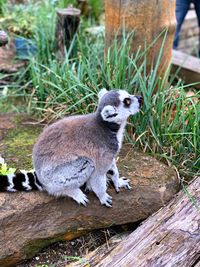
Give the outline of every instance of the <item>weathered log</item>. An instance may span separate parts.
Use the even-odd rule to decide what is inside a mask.
[[[183,191],[165,207],[161,209],[150,217],[127,238],[123,241],[108,255],[94,267],[133,267],[169,267],[174,266],[191,267],[197,264],[200,259],[200,177],[198,177],[188,186],[186,195]]]
[[[106,50],[109,48],[115,38],[120,41],[125,32],[126,34],[134,32],[134,36],[131,42],[131,51],[136,52],[140,46],[143,50],[145,47],[152,46],[148,50],[146,55],[147,57],[147,73],[151,71],[153,63],[154,67],[159,56],[161,45],[162,47],[163,38],[159,38],[153,46],[151,45],[159,35],[162,32],[168,28],[168,32],[165,43],[158,73],[165,73],[171,60],[172,48],[176,22],[175,17],[175,0],[142,0],[138,1],[122,0],[110,0],[105,2],[105,32],[106,36],[105,45]]]
[[[180,51],[173,50],[172,65],[172,67],[171,72],[174,73],[178,70],[178,76],[182,78],[183,79],[185,83],[189,84],[190,83],[199,83],[192,86],[200,90],[200,60],[197,58],[184,53]]]
[[[80,15],[81,11],[78,9],[71,7],[64,9],[58,9],[57,12],[56,33],[55,31],[56,45],[56,49],[60,58],[64,58],[65,54],[65,50],[69,48],[71,42],[78,28],[80,20]]]

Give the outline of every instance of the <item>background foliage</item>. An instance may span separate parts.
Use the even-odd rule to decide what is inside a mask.
[[[118,88],[125,89],[132,93],[142,94],[144,101],[142,112],[130,119],[126,136],[126,140],[131,143],[137,148],[147,152],[152,153],[177,169],[183,177],[190,177],[199,173],[200,165],[200,117],[199,92],[195,92],[192,97],[188,97],[186,93],[188,89],[176,75],[171,75],[168,83],[169,72],[161,79],[156,76],[163,48],[162,46],[155,68],[151,71],[150,75],[146,75],[146,56],[148,49],[131,54],[129,45],[132,35],[124,36],[121,47],[115,42],[104,56],[104,34],[94,36],[87,33],[85,29],[90,26],[98,23],[99,16],[102,11],[102,5],[97,1],[90,1],[90,11],[87,18],[83,16],[78,34],[74,38],[63,62],[57,60],[55,49],[55,21],[56,7],[66,7],[70,1],[53,1],[47,0],[37,2],[31,2],[24,8],[23,4],[16,7],[7,5],[4,9],[4,16],[3,27],[14,33],[32,38],[36,44],[38,53],[34,58],[30,58],[28,66],[15,75],[13,84],[8,87],[6,93],[0,102],[0,108],[4,102],[24,98],[26,111],[48,121],[54,120],[69,114],[94,112],[97,104],[97,93],[103,86],[109,89]],[[167,33],[163,32],[158,38],[163,38],[163,44]],[[5,22],[10,15],[14,24]],[[15,23],[20,29],[14,31]],[[29,24],[24,26],[23,22]],[[12,28],[7,27],[12,24]]]

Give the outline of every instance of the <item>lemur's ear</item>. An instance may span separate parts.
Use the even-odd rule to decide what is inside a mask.
[[[105,121],[113,121],[114,117],[116,117],[118,114],[116,109],[114,109],[116,108],[110,105],[108,105],[104,107],[101,112],[102,119]]]
[[[100,90],[98,94],[99,101],[107,92],[108,92],[106,88],[104,88]]]

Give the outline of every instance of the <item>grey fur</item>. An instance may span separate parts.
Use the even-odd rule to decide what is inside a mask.
[[[114,160],[121,146],[123,132],[129,113],[123,106],[122,101],[124,94],[129,96],[127,92],[120,90],[118,91],[114,90],[109,92],[105,92],[100,98],[98,107],[96,112],[91,114],[85,115],[67,117],[49,126],[43,131],[33,149],[33,161],[35,170],[39,181],[47,192],[55,196],[69,196],[79,203],[84,205],[88,202],[87,198],[80,188],[85,182],[88,189],[94,191],[102,204],[111,207],[112,199],[106,192],[107,187],[106,176],[108,170],[113,168],[114,174],[112,178],[117,192],[120,187],[124,187],[129,188],[128,181],[121,178],[119,178],[119,174]],[[133,114],[139,110],[139,105],[136,101],[134,105],[135,110]],[[135,101],[134,96],[130,96]]]

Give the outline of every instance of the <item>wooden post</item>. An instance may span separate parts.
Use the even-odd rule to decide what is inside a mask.
[[[123,32],[130,33],[134,31],[134,37],[132,41],[131,48],[132,52],[136,52],[139,47],[144,48],[145,42],[148,47],[151,44],[161,32],[168,28],[168,32],[163,51],[159,72],[160,74],[162,68],[162,73],[165,72],[171,59],[173,38],[174,38],[175,26],[175,0],[113,0],[105,0],[105,20],[106,42],[105,49],[107,50],[112,43],[116,36],[118,40],[122,37]],[[159,39],[152,48],[149,49],[147,55],[147,73],[151,71],[152,62],[154,67],[156,62],[158,58],[159,53],[162,42],[162,38]]]
[[[56,49],[58,53],[58,57],[60,58],[64,58],[65,54],[65,49],[69,48],[70,43],[78,28],[80,20],[80,15],[81,11],[78,9],[71,7],[69,7],[69,8],[57,10],[57,14],[56,31],[55,35],[56,39]]]

